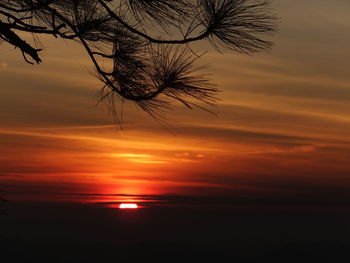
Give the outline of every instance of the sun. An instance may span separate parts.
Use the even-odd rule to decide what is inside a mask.
[[[137,209],[138,207],[139,206],[135,203],[121,203],[119,206],[120,209]]]

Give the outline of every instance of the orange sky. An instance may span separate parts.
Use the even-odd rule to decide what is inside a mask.
[[[212,79],[222,91],[220,97],[222,101],[212,109],[218,116],[214,116],[199,110],[191,111],[178,105],[165,116],[172,133],[162,127],[131,103],[124,105],[124,120],[122,132],[114,125],[102,105],[95,106],[94,96],[102,85],[91,74],[92,66],[83,50],[77,44],[44,37],[41,44],[44,48],[42,65],[31,66],[24,62],[19,52],[4,44],[0,45],[0,118],[0,194],[13,200],[60,200],[62,194],[99,194],[206,195],[254,194],[283,196],[287,195],[320,196],[332,196],[349,191],[350,125],[350,32],[349,2],[340,0],[332,1],[321,0],[295,1],[280,0],[273,3],[281,20],[279,31],[274,37],[276,44],[270,54],[260,54],[252,56],[229,54],[222,55],[212,50],[200,62],[211,64]]]

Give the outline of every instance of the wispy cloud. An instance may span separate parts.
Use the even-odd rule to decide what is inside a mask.
[[[89,59],[83,56],[78,46],[68,46],[56,39],[43,39],[47,46],[47,56],[43,65],[28,66],[17,51],[2,45],[0,104],[2,108],[0,114],[0,165],[1,185],[12,191],[32,193],[36,191],[49,195],[51,191],[76,193],[85,192],[138,194],[153,193],[157,195],[173,193],[202,195],[223,193],[227,194],[262,193],[278,196],[314,193],[320,197],[323,191],[329,197],[338,190],[343,193],[349,184],[345,175],[350,173],[349,161],[350,151],[350,85],[349,18],[347,1],[333,1],[321,0],[299,1],[280,0],[273,2],[281,19],[280,29],[275,38],[276,44],[270,54],[259,54],[252,56],[233,54],[222,55],[211,51],[203,57],[202,62],[211,64],[212,79],[222,91],[221,96],[222,102],[210,109],[216,113],[217,117],[199,110],[191,111],[177,104],[164,120],[171,126],[172,134],[158,125],[151,117],[136,108],[133,103],[122,103],[117,107],[123,107],[123,127],[113,125],[102,105],[96,106],[94,96],[102,84],[89,74]]]

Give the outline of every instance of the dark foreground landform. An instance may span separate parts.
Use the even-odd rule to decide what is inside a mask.
[[[151,206],[135,210],[123,210],[98,204],[26,203],[11,202],[6,204],[0,217],[0,262],[120,262],[201,262],[205,260],[212,262],[333,262],[350,262],[350,211],[345,207],[255,206],[221,205],[215,206]]]

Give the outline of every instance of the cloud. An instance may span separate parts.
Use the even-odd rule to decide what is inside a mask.
[[[122,132],[117,132],[105,111],[95,107],[93,96],[100,88],[100,83],[88,74],[83,65],[91,66],[87,57],[81,57],[81,48],[74,44],[67,46],[56,40],[47,39],[49,56],[43,65],[33,67],[26,65],[18,51],[4,47],[3,59],[0,63],[1,79],[0,102],[2,106],[0,136],[0,173],[10,176],[18,185],[10,189],[29,189],[30,185],[41,184],[43,188],[50,185],[54,188],[57,182],[61,183],[57,190],[69,188],[72,184],[80,184],[74,191],[106,188],[118,191],[140,184],[146,184],[143,190],[154,187],[160,192],[177,190],[181,193],[196,193],[207,194],[222,190],[224,194],[257,193],[267,198],[268,194],[289,199],[291,194],[326,193],[328,197],[338,189],[343,193],[340,182],[347,188],[348,182],[344,175],[349,174],[348,158],[350,151],[350,112],[349,43],[349,30],[348,1],[332,1],[321,0],[299,1],[280,0],[274,2],[281,20],[280,31],[275,35],[276,44],[271,53],[246,56],[235,54],[221,54],[210,52],[201,61],[212,64],[212,80],[222,89],[221,102],[217,108],[211,108],[219,117],[214,117],[205,112],[188,110],[175,104],[173,115],[168,118],[175,136],[159,126],[146,113],[135,111],[133,103],[123,104],[125,121]],[[225,184],[231,188],[224,191]]]

